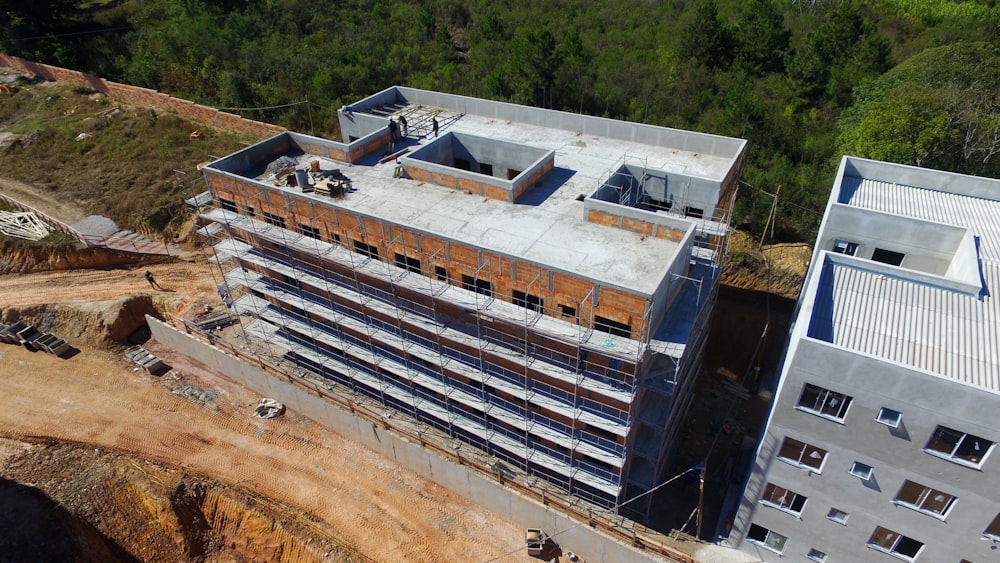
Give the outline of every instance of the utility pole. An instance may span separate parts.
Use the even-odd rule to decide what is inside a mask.
[[[780,184],[777,188],[775,193],[772,193],[761,190],[764,194],[771,196],[773,199],[771,208],[769,212],[767,220],[764,227],[759,245],[761,248],[767,233],[769,224],[771,228],[771,238],[773,241],[774,233],[774,224],[776,221],[776,208],[781,187]]]

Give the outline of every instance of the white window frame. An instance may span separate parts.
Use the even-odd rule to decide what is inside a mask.
[[[836,239],[832,248],[832,252],[849,256],[856,256],[857,252],[860,248],[860,243],[841,239]],[[853,244],[853,250],[851,247]]]
[[[893,556],[906,561],[915,561],[926,544],[905,536],[892,530],[878,526],[872,535],[873,537],[879,528],[894,534],[892,547],[888,548],[873,542],[871,536],[866,543],[867,547]],[[921,544],[921,546],[912,557],[895,551],[901,540],[905,537],[910,540]]]
[[[819,550],[815,548],[810,548],[809,552],[807,552],[806,557],[812,561],[819,563],[825,563],[828,558],[828,554]]]
[[[851,475],[863,480],[866,481],[870,480],[872,476],[874,468],[867,464],[858,461],[854,461],[849,471]]]
[[[898,428],[902,421],[903,413],[887,407],[881,407],[875,419],[876,422],[892,428]],[[896,415],[894,421],[889,418],[885,417],[885,413],[893,413]]]
[[[802,411],[833,421],[843,424],[851,405],[853,402],[853,397],[810,383],[805,383],[795,408]],[[803,397],[810,387],[817,389],[819,392],[817,396],[819,405],[821,405],[819,409],[814,406],[802,405]],[[823,412],[822,408],[827,405],[829,400],[833,400],[837,402],[830,407],[838,410],[838,405],[842,405],[838,416],[833,415]]]
[[[956,496],[950,494],[933,488],[914,481],[906,480],[901,487],[894,498],[893,503],[935,518],[937,519],[944,520],[950,512],[958,500]],[[934,492],[943,495],[947,495],[950,499],[943,512],[938,512],[924,508],[925,502]],[[923,491],[918,495],[917,504],[914,504],[899,498],[900,494],[907,483],[911,483],[916,486],[922,487]]]
[[[747,541],[763,548],[781,555],[783,554],[786,544],[789,538],[772,530],[762,526],[752,523],[750,527],[756,526],[766,531],[766,534],[764,540],[759,540],[749,537],[749,532],[748,530]],[[772,535],[777,538],[781,538],[781,545],[780,549],[766,543],[771,540]]]
[[[1000,514],[999,512],[990,524],[983,532],[982,534],[984,538],[995,541],[1000,541]],[[996,528],[996,533],[990,531],[991,528]]]
[[[823,449],[790,437],[786,436],[779,447],[776,455],[777,459],[781,460],[793,466],[803,470],[815,473],[821,473],[827,459],[829,451]],[[797,459],[793,459],[781,456],[781,450],[787,440],[793,440],[804,445]],[[818,467],[813,467],[809,465],[801,463],[805,453],[806,449],[810,447],[823,452],[821,460]]]
[[[923,451],[934,456],[957,464],[962,465],[976,469],[980,469],[983,465],[988,457],[995,447],[996,443],[981,437],[962,432],[942,425],[938,425],[924,447]],[[960,457],[956,457],[955,454],[970,437],[973,439],[989,442],[989,446],[985,448],[985,451],[978,462],[969,461]],[[947,431],[962,435],[950,452],[948,453],[930,448],[931,442],[936,440],[936,436],[940,430]]]
[[[782,511],[800,518],[808,498],[802,495],[773,483],[766,482],[760,503]],[[772,487],[785,492],[779,499],[779,503],[766,498],[768,487]],[[797,511],[792,508],[795,503],[795,498],[802,497],[802,503],[801,508]]]
[[[842,525],[847,525],[848,518],[850,517],[850,514],[842,510],[838,509],[834,507],[831,507],[826,516],[826,518],[832,521]],[[844,514],[842,518],[835,517],[834,512],[840,514]]]

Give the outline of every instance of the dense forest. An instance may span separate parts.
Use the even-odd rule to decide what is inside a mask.
[[[317,135],[336,135],[336,108],[396,84],[746,138],[751,147],[735,218],[742,227],[759,234],[780,186],[775,237],[782,240],[811,240],[818,224],[841,153],[1000,178],[1000,173],[1000,75],[1000,7],[995,0],[639,0],[623,3],[580,0],[527,1],[447,0],[137,0],[5,0],[0,3],[0,50],[168,93]]]

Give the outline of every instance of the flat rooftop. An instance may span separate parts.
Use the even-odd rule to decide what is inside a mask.
[[[808,336],[859,352],[903,364],[1000,393],[1000,305],[992,296],[1000,287],[1000,185],[1000,181],[847,158],[831,203],[918,220],[965,228],[976,238],[973,252],[977,253],[979,285],[973,290],[951,283],[948,278],[862,259],[817,251],[824,262],[810,274],[812,309]],[[892,233],[885,233],[886,240],[892,240]]]
[[[535,263],[636,293],[652,295],[662,282],[673,260],[689,260],[689,253],[679,256],[684,247],[677,241],[649,236],[586,221],[582,197],[589,196],[625,161],[676,173],[723,181],[743,149],[745,141],[691,133],[704,147],[706,138],[726,147],[719,155],[677,148],[456,111],[454,102],[449,107],[404,103],[366,113],[352,105],[352,115],[368,118],[405,115],[410,123],[410,135],[394,148],[411,152],[435,140],[426,116],[437,115],[441,135],[455,133],[519,144],[555,152],[555,167],[513,204],[420,181],[395,177],[397,161],[379,162],[382,155],[372,155],[354,164],[295,150],[321,140],[287,132],[257,145],[274,144],[279,137],[288,136],[293,139],[288,156],[298,161],[300,170],[316,159],[323,170],[337,169],[350,180],[353,191],[336,198],[301,191],[298,187],[280,187],[317,202],[382,219],[399,225]],[[211,165],[270,186],[273,181],[263,170],[266,164],[236,153]],[[628,132],[630,126],[641,127],[644,135],[681,136],[686,132],[525,107],[524,110],[593,121]],[[688,233],[698,220],[677,215],[680,224]],[[461,97],[489,106],[499,103]],[[295,139],[308,139],[310,143],[295,143]],[[233,167],[232,161],[247,163]]]

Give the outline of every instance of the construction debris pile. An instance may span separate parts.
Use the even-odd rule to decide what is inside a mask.
[[[0,211],[0,234],[12,237],[30,240],[39,240],[47,236],[51,232],[48,226],[43,222],[32,212],[22,212]]]
[[[268,419],[275,418],[283,414],[285,410],[285,406],[281,403],[273,399],[263,398],[258,401],[258,405],[255,409],[254,416],[261,418]]]

